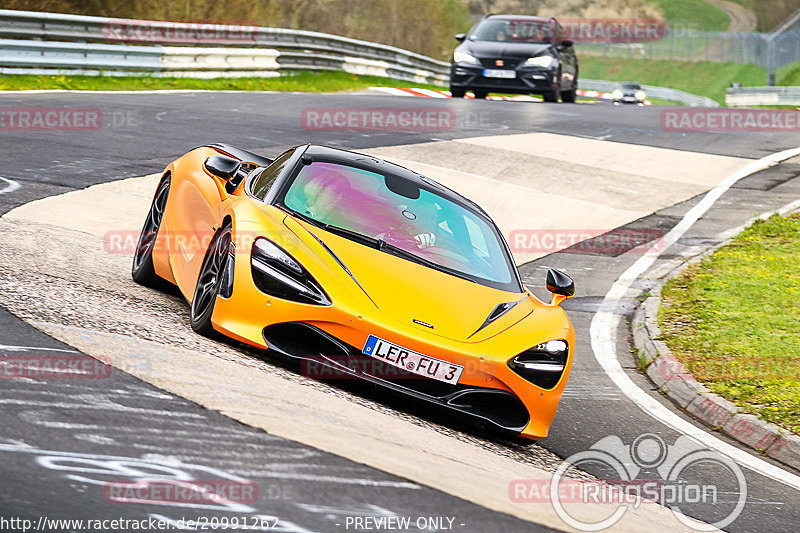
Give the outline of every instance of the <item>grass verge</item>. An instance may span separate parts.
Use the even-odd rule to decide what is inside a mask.
[[[776,215],[765,221],[759,221],[714,254],[667,283],[662,292],[663,300],[659,318],[663,338],[673,352],[697,378],[715,392],[732,401],[744,410],[800,434],[800,297],[800,213],[784,218]]]
[[[648,0],[648,3],[659,5],[664,17],[673,28],[686,28],[701,31],[727,31],[731,22],[729,16],[722,10],[702,0]]]
[[[709,97],[724,105],[726,89],[734,82],[738,82],[745,86],[760,86],[766,83],[766,71],[758,66],[732,63],[684,62],[636,59],[612,59],[583,55],[580,59],[581,76],[585,78],[614,81],[633,81],[645,84],[673,88],[694,94]]]
[[[351,74],[344,72],[312,72],[308,71],[275,78],[221,78],[205,79],[183,78],[166,78],[147,76],[59,76],[11,75],[0,76],[0,90],[59,89],[82,90],[154,90],[177,89],[219,90],[266,91],[335,92],[362,90],[372,86],[415,87],[441,89],[441,86],[400,81],[376,76],[364,76]]]

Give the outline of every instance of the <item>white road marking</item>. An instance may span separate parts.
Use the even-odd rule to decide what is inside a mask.
[[[19,183],[15,181],[6,178],[0,177],[0,179],[7,184],[4,188],[0,189],[0,194],[5,194],[13,192],[21,187]]]
[[[751,163],[733,174],[706,194],[704,198],[684,216],[682,220],[663,238],[664,246],[643,255],[620,276],[606,295],[600,310],[593,317],[590,328],[591,344],[595,357],[610,379],[639,407],[650,416],[677,431],[693,438],[709,448],[722,453],[754,472],[800,490],[800,477],[721,440],[705,430],[685,420],[636,385],[621,366],[615,346],[616,334],[622,315],[615,313],[616,303],[625,297],[633,282],[651,266],[663,252],[684,235],[701,216],[705,214],[722,195],[738,181],[775,163],[800,155],[800,148],[776,153]]]
[[[79,354],[79,352],[75,350],[65,349],[52,348],[40,347],[24,346],[8,345],[0,345],[0,351],[24,352],[31,351],[39,351],[58,352]]]
[[[3,398],[0,401],[0,405],[19,405],[29,407],[72,409],[103,410],[111,412],[122,412],[133,413],[150,416],[178,417],[204,419],[202,415],[192,413],[188,413],[149,409],[145,408],[137,408],[125,406],[111,402],[107,402],[99,404],[86,404],[63,402],[45,402]]]
[[[422,486],[409,482],[355,478],[348,478],[336,476],[324,475],[305,474],[288,472],[278,472],[266,470],[237,470],[237,473],[251,477],[260,477],[280,479],[287,479],[309,481],[331,483],[348,484],[364,486],[373,486],[397,488],[420,490]]]

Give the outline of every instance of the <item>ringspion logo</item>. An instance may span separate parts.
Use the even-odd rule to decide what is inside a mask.
[[[676,518],[689,529],[700,531],[716,531],[726,527],[739,517],[747,500],[747,484],[741,468],[728,456],[707,448],[694,439],[681,435],[673,444],[667,444],[661,436],[649,432],[638,436],[628,445],[617,435],[607,436],[594,443],[587,450],[578,452],[565,459],[550,479],[521,479],[510,482],[508,489],[509,500],[519,504],[550,502],[558,515],[568,526],[580,531],[602,531],[612,527],[631,509],[635,509],[648,500],[670,508]],[[701,503],[709,513],[704,519],[707,523],[698,522],[686,516],[681,509]],[[593,523],[586,520],[585,505],[607,504],[605,511],[592,512]],[[583,471],[590,471],[602,480],[587,479]]]

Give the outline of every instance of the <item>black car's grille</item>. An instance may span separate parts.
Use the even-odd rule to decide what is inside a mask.
[[[521,62],[521,60],[512,58],[511,59],[505,58],[484,58],[480,59],[483,68],[498,69],[515,69]],[[498,65],[497,61],[502,61],[502,65]]]

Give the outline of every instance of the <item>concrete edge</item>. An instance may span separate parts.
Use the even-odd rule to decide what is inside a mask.
[[[752,449],[796,470],[800,470],[800,437],[779,426],[760,419],[754,415],[745,413],[736,405],[710,390],[697,380],[673,354],[662,338],[657,318],[661,303],[661,291],[664,284],[679,275],[689,266],[701,261],[729,243],[757,220],[767,218],[776,213],[784,216],[798,209],[800,201],[789,204],[781,209],[767,212],[755,217],[743,225],[720,234],[712,245],[692,247],[681,256],[650,272],[655,284],[647,298],[635,310],[631,324],[633,342],[638,363],[647,365],[646,375],[660,391],[683,410],[715,431],[720,431]]]

